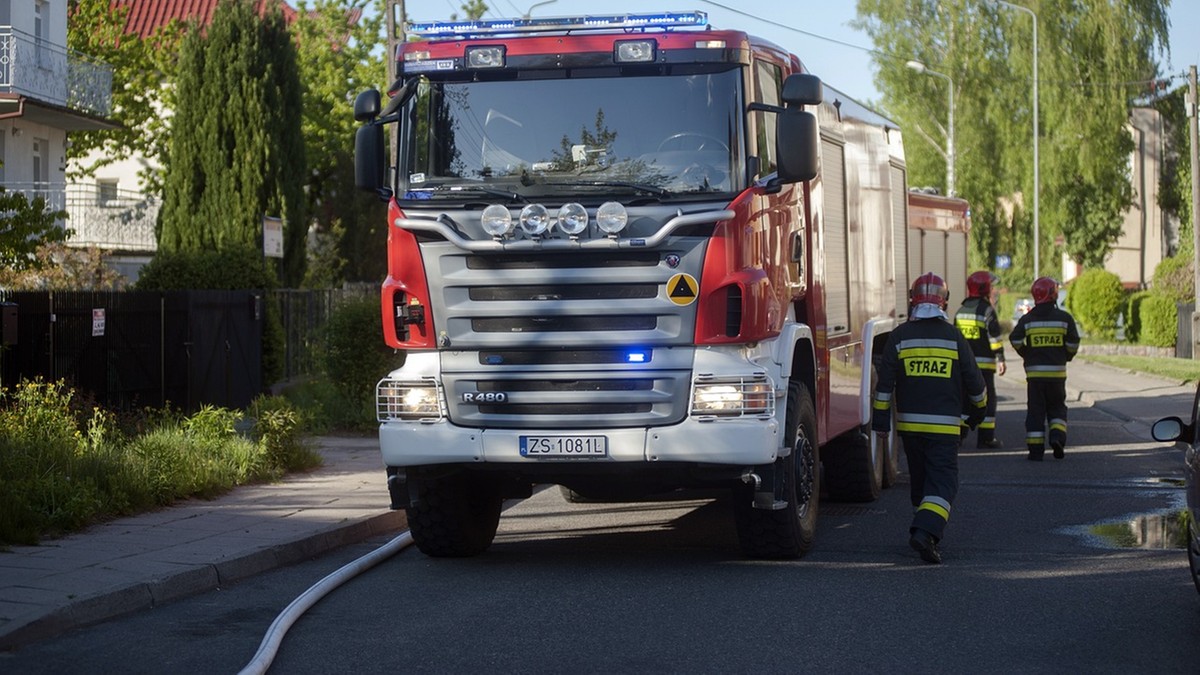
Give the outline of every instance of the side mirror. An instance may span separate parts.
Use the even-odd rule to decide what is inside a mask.
[[[789,107],[777,115],[776,126],[776,141],[777,175],[781,183],[791,183],[810,180],[816,177],[819,167],[819,133],[816,116],[812,113]]]
[[[798,73],[787,77],[783,86],[781,97],[785,104],[790,106],[817,105],[823,101],[823,88],[821,80],[815,75],[804,73]]]
[[[385,145],[384,132],[382,126],[369,123],[357,129],[355,143],[355,183],[357,188],[365,191],[376,192],[384,185],[384,175],[386,170],[385,159]],[[376,91],[376,100],[378,103],[378,96]]]
[[[373,120],[380,115],[381,105],[381,100],[379,91],[375,89],[370,89],[360,93],[355,99],[354,108],[354,120],[361,122],[368,122]]]
[[[1177,441],[1191,442],[1190,431],[1180,418],[1175,416],[1158,419],[1151,427],[1151,435],[1154,440],[1162,442]]]

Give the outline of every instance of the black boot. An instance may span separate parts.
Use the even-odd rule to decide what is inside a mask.
[[[914,551],[918,552],[920,556],[926,563],[935,564],[940,564],[942,560],[936,541],[932,535],[925,531],[920,529],[915,529],[910,536],[909,545]]]

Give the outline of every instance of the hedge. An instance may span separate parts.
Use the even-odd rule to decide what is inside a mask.
[[[1125,292],[1119,277],[1114,273],[1101,269],[1091,269],[1084,272],[1072,282],[1068,299],[1068,308],[1084,332],[1093,336],[1111,339],[1115,337],[1117,320],[1121,310],[1125,303]]]

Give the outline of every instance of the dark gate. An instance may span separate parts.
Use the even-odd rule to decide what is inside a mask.
[[[178,291],[174,292],[22,292],[5,294],[1,299],[17,304],[17,344],[8,346],[3,356],[0,384],[10,386],[20,379],[62,380],[107,407],[117,409],[171,405],[192,411],[206,404],[242,409],[263,389],[261,372],[262,306],[261,295],[251,291]]]

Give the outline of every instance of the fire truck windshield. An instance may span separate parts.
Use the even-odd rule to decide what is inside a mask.
[[[739,69],[699,74],[474,81],[423,81],[408,119],[404,194],[410,199],[460,198],[469,182],[515,194],[514,198],[584,199],[635,193],[666,198],[706,197],[737,191],[743,179],[741,95]]]

